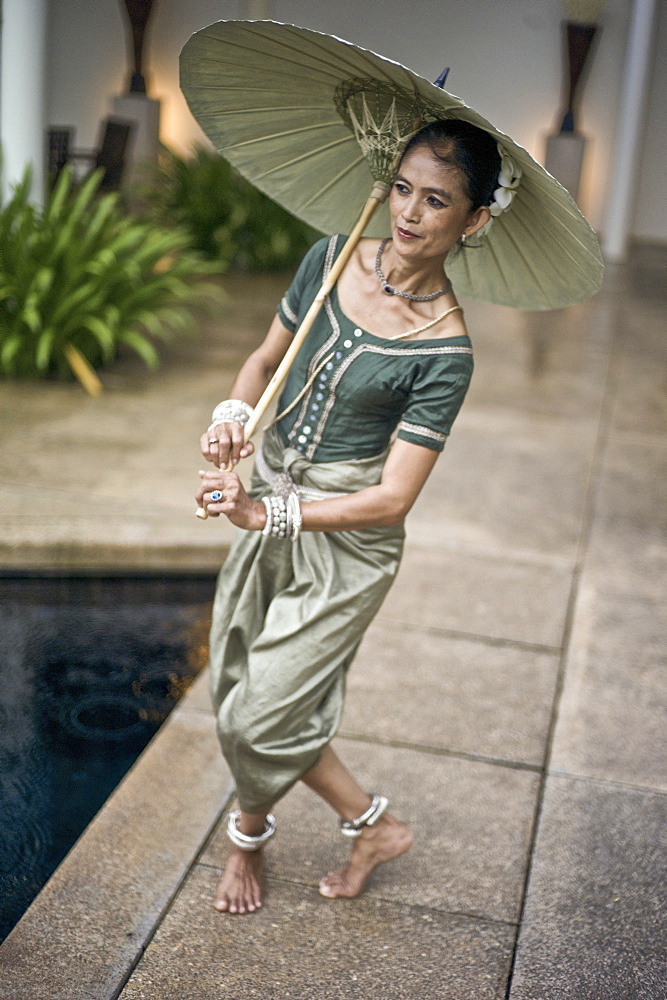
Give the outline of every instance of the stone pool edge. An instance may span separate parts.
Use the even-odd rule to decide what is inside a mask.
[[[234,793],[233,780],[219,752],[213,715],[208,705],[206,672],[202,674],[177,706],[0,947],[0,975],[7,1000],[91,1000],[115,1000],[150,941],[159,922]]]
[[[0,575],[21,572],[70,574],[80,572],[100,574],[106,572],[113,576],[125,573],[214,573],[218,571],[229,551],[229,541],[213,544],[204,538],[201,545],[126,545],[122,544],[94,545],[69,541],[31,545],[24,542],[20,544],[0,543]]]

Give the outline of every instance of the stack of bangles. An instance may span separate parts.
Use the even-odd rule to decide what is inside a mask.
[[[296,492],[292,490],[288,495],[286,500],[283,495],[273,494],[261,498],[266,510],[266,523],[262,531],[262,535],[277,538],[290,538],[293,543],[297,541],[301,529],[302,519],[299,497]]]
[[[248,423],[254,412],[254,408],[242,400],[232,399],[228,399],[223,401],[216,406],[212,414],[211,423],[208,429],[208,433],[213,433],[214,429],[217,424],[224,423],[237,422],[244,426]],[[217,443],[217,438],[213,438],[213,443]]]
[[[296,543],[300,533],[302,521],[299,497],[294,490],[287,495],[272,494],[262,498],[266,513],[266,523],[262,531],[262,535],[278,538],[289,538]],[[237,422],[244,426],[248,423],[254,412],[253,408],[243,400],[229,399],[223,401],[213,410],[208,435],[214,434],[216,425],[223,423]],[[222,490],[214,490],[211,494],[211,501],[218,503],[223,497]],[[218,437],[209,437],[209,447],[218,443]]]

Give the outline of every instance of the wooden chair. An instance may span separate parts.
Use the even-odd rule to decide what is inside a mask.
[[[55,178],[65,164],[83,161],[90,163],[90,169],[87,173],[100,167],[105,168],[100,187],[100,191],[111,191],[120,189],[126,164],[127,147],[134,127],[134,123],[110,116],[102,124],[99,147],[94,150],[80,150],[72,149],[70,144],[73,138],[73,129],[61,127],[50,129],[48,136],[49,178]]]
[[[53,187],[62,169],[68,161],[74,137],[74,128],[69,126],[56,126],[49,128],[47,135],[47,176],[49,188]]]

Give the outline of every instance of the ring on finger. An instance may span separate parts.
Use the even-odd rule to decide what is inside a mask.
[[[208,441],[208,445],[211,446],[218,443],[220,439],[216,438],[210,438]]]
[[[223,497],[223,493],[219,490],[214,490],[211,494],[211,499],[214,503],[220,501]]]

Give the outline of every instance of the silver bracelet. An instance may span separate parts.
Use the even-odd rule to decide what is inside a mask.
[[[272,508],[269,497],[266,496],[262,498],[262,503],[264,504],[266,512],[266,521],[265,525],[262,529],[262,536],[270,536],[273,523],[273,515]]]
[[[296,491],[291,491],[286,500],[283,495],[274,493],[260,498],[266,510],[266,523],[261,530],[264,537],[290,538],[294,543],[299,536],[302,520],[299,498]]]
[[[289,495],[288,500],[288,505],[291,516],[291,525],[290,536],[293,543],[297,541],[301,530],[302,522],[302,517],[299,498],[296,491],[292,491]]]
[[[237,422],[244,426],[248,423],[254,412],[254,408],[242,400],[231,399],[223,401],[217,405],[212,414],[209,431],[216,425],[220,423]]]
[[[286,537],[291,539],[293,531],[293,518],[292,507],[290,503],[288,498],[286,505]]]
[[[290,537],[294,543],[300,535],[303,519],[301,515],[301,505],[299,502],[299,494],[294,490],[289,496],[287,500],[292,517],[292,529],[290,533]]]
[[[285,499],[281,496],[272,493],[269,499],[272,509],[272,520],[271,533],[272,537],[281,538],[285,538],[287,534],[287,516]]]

